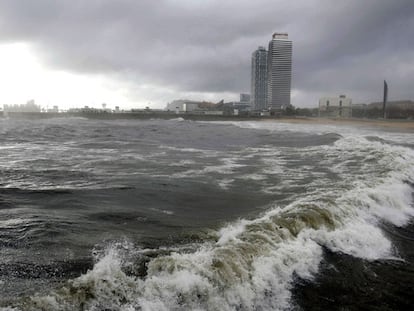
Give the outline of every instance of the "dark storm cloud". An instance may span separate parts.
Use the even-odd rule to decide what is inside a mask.
[[[0,42],[26,41],[32,43],[43,60],[50,67],[84,73],[100,73],[134,82],[138,85],[143,83],[173,88],[179,91],[204,92],[240,92],[249,90],[251,52],[260,45],[266,46],[273,31],[288,32],[294,43],[294,88],[298,91],[297,104],[306,105],[309,100],[313,105],[319,96],[346,92],[358,100],[374,100],[384,78],[390,81],[390,93],[399,98],[414,98],[413,88],[409,85],[414,78],[412,49],[413,51],[414,7],[412,0],[320,1],[249,1],[175,1],[171,0],[69,1],[40,0],[36,1],[0,1]]]
[[[346,1],[339,3],[334,1],[324,9],[331,15],[321,15],[309,25],[313,25],[308,33],[309,37],[296,43],[295,83],[302,91],[312,91],[316,90],[336,93],[345,92],[349,94],[356,94],[362,100],[380,100],[382,84],[382,79],[387,79],[393,87],[394,98],[413,98],[414,94],[408,85],[414,76],[414,58],[411,52],[414,46],[413,41],[409,39],[414,34],[414,3],[410,1],[374,1],[354,2]]]

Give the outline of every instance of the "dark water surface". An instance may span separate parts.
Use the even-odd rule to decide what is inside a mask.
[[[196,122],[179,120],[106,121],[65,118],[44,120],[0,120],[0,305],[5,310],[129,310],[360,310],[396,310],[414,305],[411,290],[414,286],[414,231],[413,227],[414,139],[412,133],[389,132],[365,128],[284,124],[272,122]]]

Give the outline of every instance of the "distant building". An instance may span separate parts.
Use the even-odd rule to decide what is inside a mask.
[[[184,100],[175,100],[170,103],[167,104],[166,110],[170,111],[181,112],[190,112],[198,109],[201,102],[196,101]]]
[[[412,110],[414,107],[414,101],[408,100],[396,100],[394,101],[387,101],[387,108],[389,107],[400,108],[398,109],[408,110]],[[383,102],[373,102],[368,105],[370,109],[375,108],[381,109],[382,108]]]
[[[387,101],[385,109],[386,116],[387,118],[402,119],[409,118],[414,119],[414,101],[408,100],[396,100],[394,101]],[[384,117],[384,113],[383,102],[374,102],[367,105],[367,117]]]
[[[240,95],[240,102],[243,103],[247,103],[249,104],[251,100],[251,98],[250,94],[242,93]]]
[[[172,112],[174,112],[178,114],[180,113],[201,114],[213,114],[216,112],[211,112],[217,110],[218,105],[210,102],[202,101],[180,100],[175,100],[167,104],[166,110]]]
[[[59,111],[59,109],[57,105],[54,105],[52,108],[48,108],[47,111],[49,113],[58,113]]]
[[[264,110],[267,106],[267,78],[268,54],[265,48],[260,46],[257,50],[252,53],[251,64],[251,100],[250,100],[252,108],[256,110]]]
[[[111,113],[112,111],[111,109],[107,108],[107,104],[106,103],[102,103],[102,107],[101,112]]]
[[[166,111],[172,111],[181,112],[185,111],[185,101],[183,100],[175,100],[170,103],[167,103]]]
[[[290,106],[291,85],[292,67],[292,41],[288,40],[288,34],[284,33],[274,33],[272,39],[269,43],[267,62],[268,60],[267,73],[267,107],[272,110],[279,110]]]
[[[322,97],[319,101],[319,116],[322,117],[349,118],[352,117],[352,99],[348,98],[344,95],[340,95],[339,97]]]
[[[246,112],[251,110],[251,108],[250,103],[237,101],[232,101],[234,102],[228,102],[224,103],[224,107],[228,108],[225,110],[229,111],[233,111],[237,110],[237,113],[242,112]]]
[[[22,105],[4,105],[4,110],[7,114],[9,112],[24,113],[36,113],[41,112],[41,108],[40,106],[35,104],[35,100],[32,99],[32,100],[27,101],[27,103]]]

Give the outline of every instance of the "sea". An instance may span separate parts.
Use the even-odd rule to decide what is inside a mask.
[[[16,119],[0,119],[0,310],[95,310],[155,310],[409,310],[414,304],[414,210],[413,203],[414,169],[414,131],[361,125],[283,123],[275,121],[190,121],[179,118],[170,120],[91,120],[80,118],[54,118],[42,120]]]

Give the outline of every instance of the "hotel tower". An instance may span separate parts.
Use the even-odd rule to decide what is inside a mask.
[[[292,61],[292,41],[288,40],[288,34],[284,33],[274,33],[272,39],[269,43],[267,62],[268,62],[267,69],[267,107],[272,110],[279,110],[285,108],[290,105],[290,104]]]

